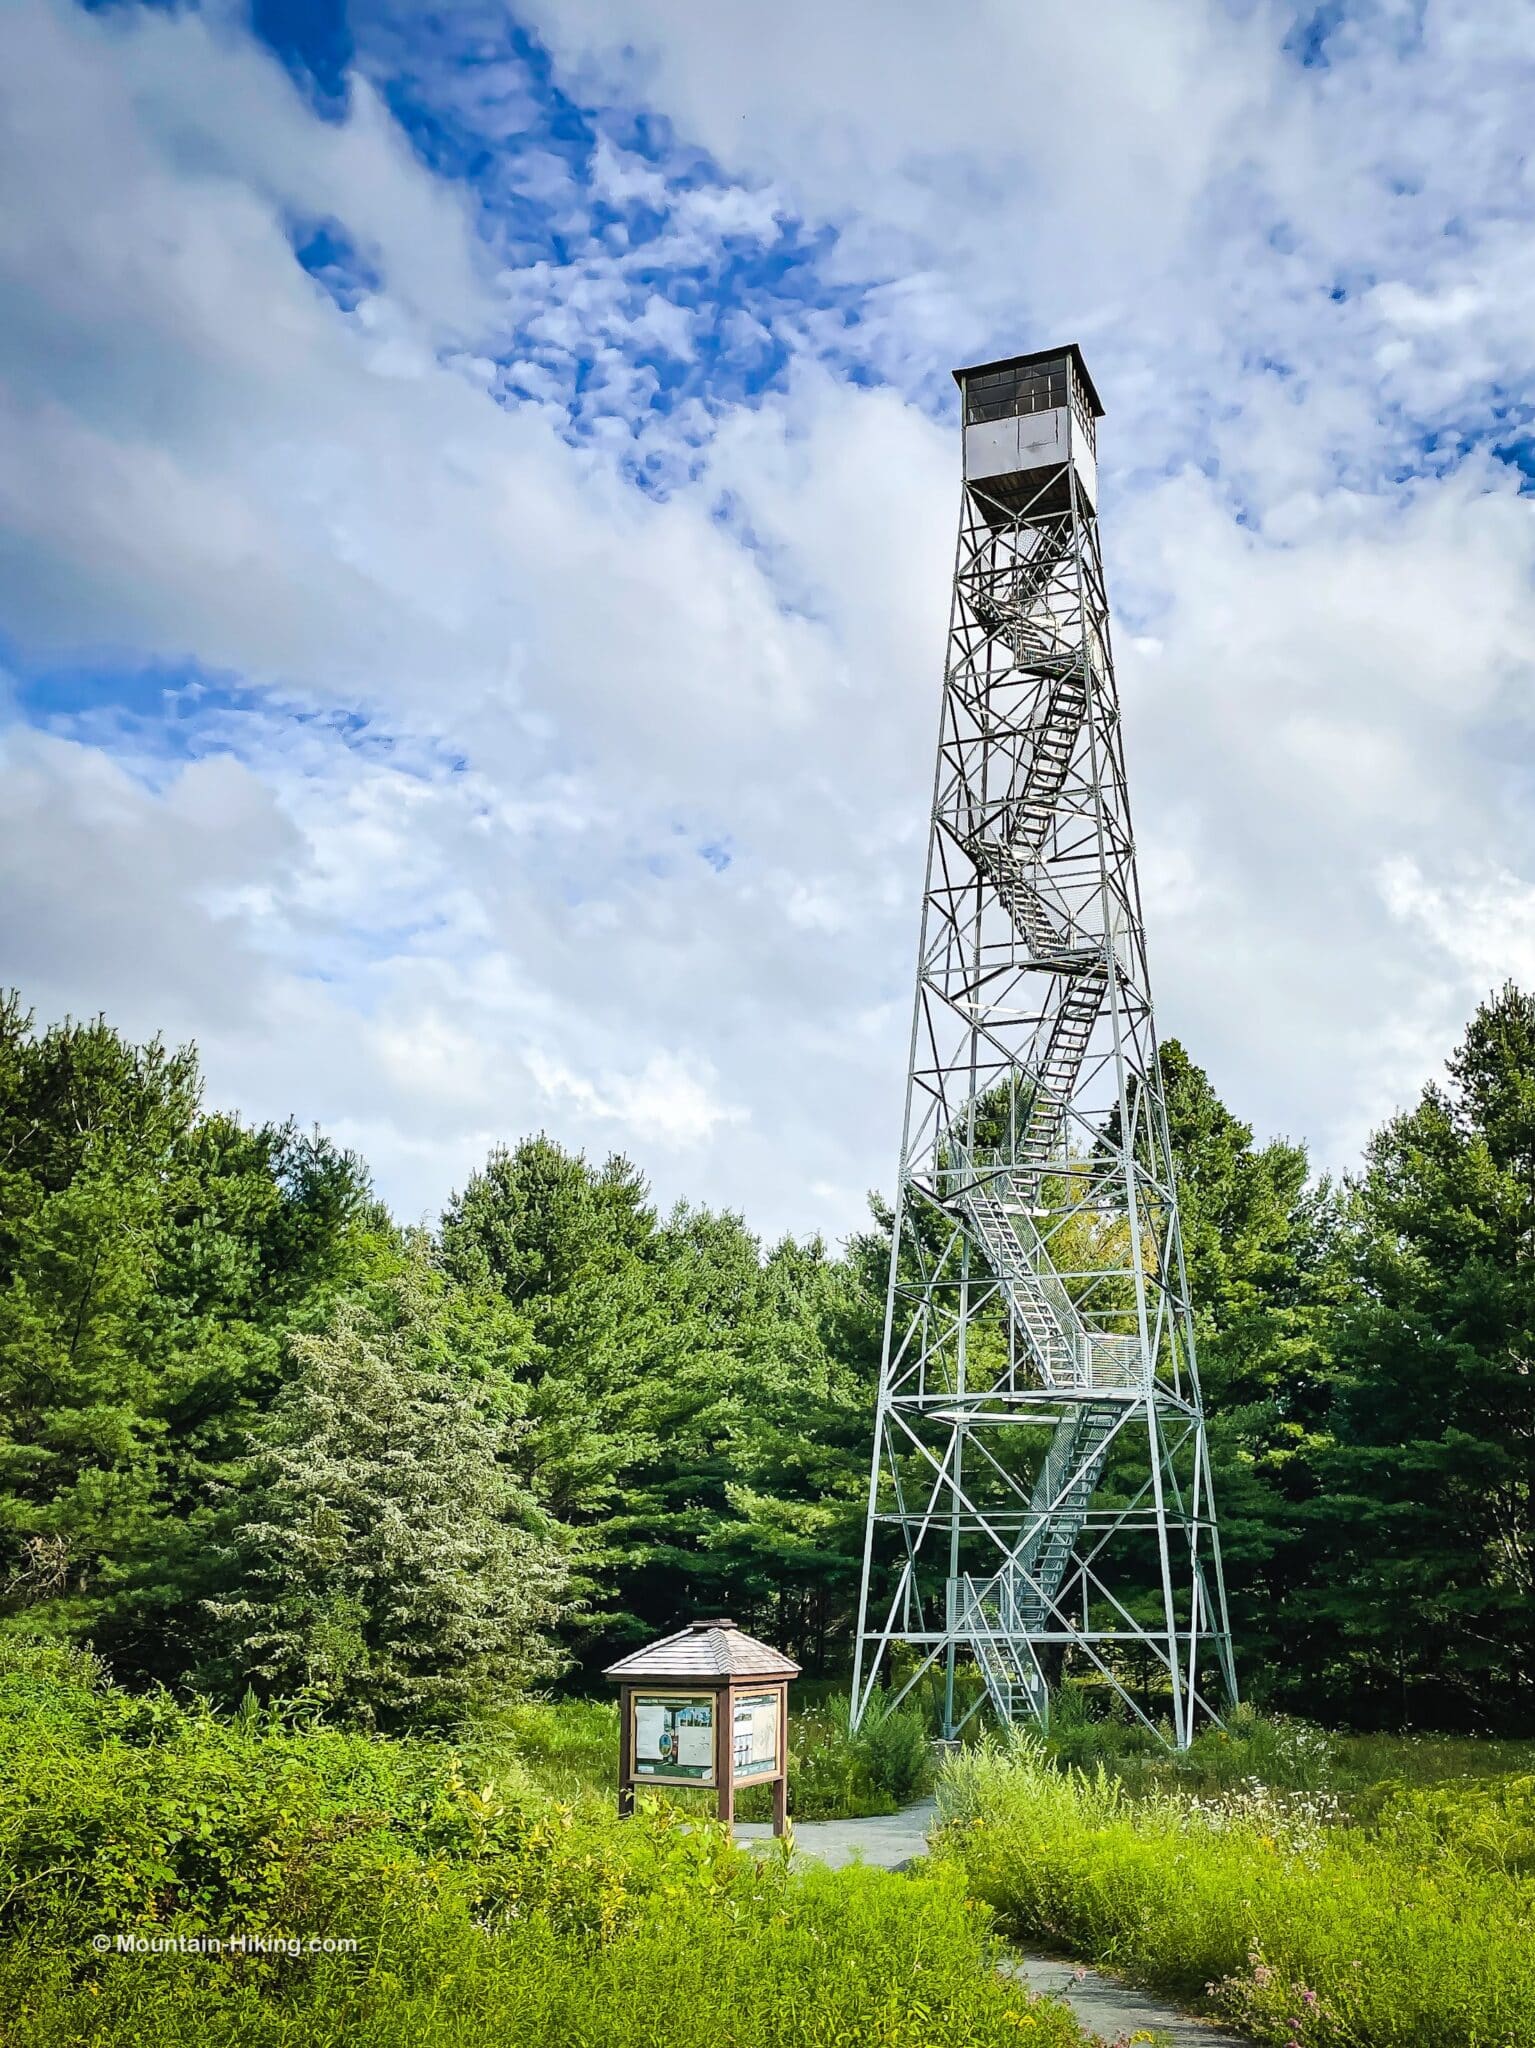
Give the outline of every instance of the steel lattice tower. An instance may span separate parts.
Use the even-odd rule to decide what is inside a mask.
[[[1076,345],[961,370],[964,475],[860,1603],[853,1711],[860,1718],[878,1682],[903,1696],[927,1674],[943,1677],[945,1732],[955,1734],[987,1701],[1002,1722],[1043,1721],[1068,1650],[1145,1721],[1167,1716],[1178,1748],[1236,1689],[1149,983],[1096,512],[1096,394]],[[984,1681],[966,1706],[955,1673],[964,1659]]]

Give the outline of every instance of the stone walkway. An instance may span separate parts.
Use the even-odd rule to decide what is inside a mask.
[[[1153,2032],[1171,2048],[1251,2048],[1251,2043],[1199,2018],[1181,2012],[1102,1973],[1073,1962],[1020,1951],[1006,1967],[1036,1992],[1062,1997],[1085,2027],[1111,2040],[1138,2032]]]
[[[1252,2048],[1249,2042],[1120,1983],[1113,1977],[1070,1961],[1018,1950],[1006,1967],[1037,1993],[1061,1997],[1087,2029],[1110,2040],[1138,2032],[1152,2032],[1170,2048]],[[879,1867],[899,1871],[923,1853],[937,1807],[931,1798],[894,1815],[847,1821],[802,1823],[794,1829],[795,1853],[837,1869],[857,1860]],[[735,1837],[744,1842],[771,1839],[771,1828],[765,1823],[737,1823]]]
[[[854,1860],[897,1871],[926,1852],[926,1837],[936,1815],[936,1801],[930,1798],[893,1815],[868,1817],[856,1820],[812,1822],[794,1826],[795,1852],[838,1870]],[[771,1826],[766,1823],[736,1823],[733,1834],[738,1841],[772,1840]]]

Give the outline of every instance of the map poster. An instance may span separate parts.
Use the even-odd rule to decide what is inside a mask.
[[[737,1780],[773,1774],[777,1772],[780,1706],[778,1693],[739,1696],[734,1703],[732,1734],[733,1777]]]
[[[715,1701],[712,1695],[638,1694],[631,1695],[633,1776],[637,1780],[708,1785],[714,1784]]]

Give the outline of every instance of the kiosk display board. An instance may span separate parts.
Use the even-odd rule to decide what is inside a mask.
[[[780,1694],[776,1691],[736,1696],[733,1705],[732,1738],[733,1777],[736,1781],[776,1775],[779,1767]]]
[[[713,1785],[715,1781],[715,1700],[714,1695],[637,1691],[631,1695],[633,1776],[650,1782]]]

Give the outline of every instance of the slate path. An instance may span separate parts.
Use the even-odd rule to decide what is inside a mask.
[[[1111,2041],[1135,2032],[1153,2032],[1171,2048],[1252,2048],[1248,2041],[1181,2012],[1102,1973],[1069,1961],[1017,1950],[1005,1967],[1037,1993],[1060,1996],[1085,2027]],[[926,1838],[937,1809],[931,1798],[894,1815],[844,1821],[803,1823],[794,1828],[795,1853],[838,1869],[857,1859],[876,1867],[899,1870],[926,1851]],[[745,1843],[772,1838],[767,1823],[736,1823],[735,1838]]]
[[[1019,1951],[1005,1967],[1036,1992],[1061,1996],[1085,2027],[1110,2039],[1138,2032],[1153,2032],[1173,2048],[1251,2048],[1251,2042],[1198,2018],[1187,2015],[1102,1973],[1072,1962]]]
[[[926,1838],[936,1816],[936,1801],[929,1798],[896,1814],[843,1821],[808,1822],[794,1826],[795,1852],[838,1870],[856,1859],[884,1869],[898,1870],[926,1851]],[[736,1823],[733,1834],[738,1841],[771,1839],[772,1831],[768,1823]]]

